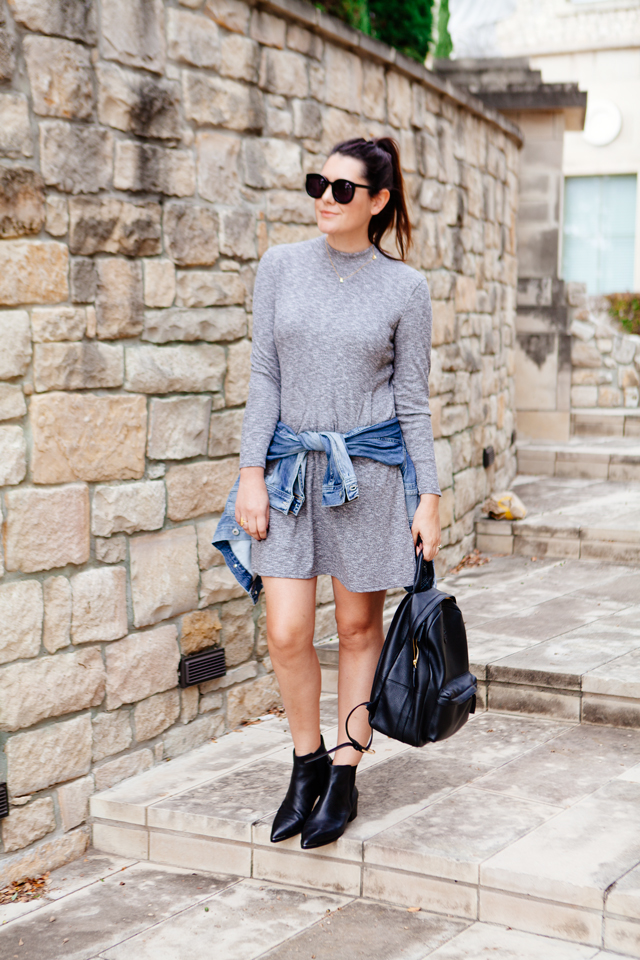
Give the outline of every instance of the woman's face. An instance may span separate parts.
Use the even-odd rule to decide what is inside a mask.
[[[334,199],[329,185],[323,196],[315,201],[315,211],[317,223],[321,232],[328,235],[362,234],[366,237],[370,219],[384,208],[390,196],[389,190],[384,189],[374,196],[364,189],[356,189],[352,201],[347,204],[339,204]],[[358,159],[336,153],[330,156],[324,165],[321,172],[330,181],[345,179],[357,184],[367,184],[364,172],[364,164]]]

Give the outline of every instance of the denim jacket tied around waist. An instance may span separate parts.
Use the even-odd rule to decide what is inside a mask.
[[[347,433],[304,431],[298,434],[279,420],[267,453],[265,479],[270,506],[286,515],[290,513],[297,516],[305,500],[305,478],[308,451],[326,451],[327,467],[323,481],[322,506],[336,507],[356,499],[359,495],[358,484],[351,457],[365,457],[389,465],[399,466],[402,474],[408,521],[411,526],[419,501],[419,497],[415,467],[406,449],[398,419],[394,418],[377,424],[352,430]],[[217,526],[212,543],[221,552],[228,567],[256,604],[262,586],[261,578],[251,572],[251,536],[235,520],[235,506],[240,477],[238,476],[230,493],[222,516]]]

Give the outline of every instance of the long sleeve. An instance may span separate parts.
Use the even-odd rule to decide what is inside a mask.
[[[281,383],[280,366],[274,339],[274,325],[278,261],[273,249],[266,252],[259,265],[256,278],[253,301],[253,333],[249,395],[243,421],[241,444],[240,467],[255,466],[265,467],[267,451],[280,415]]]
[[[424,279],[417,284],[409,298],[395,332],[394,371],[392,381],[397,416],[400,423],[407,448],[416,469],[419,493],[440,494],[435,457],[434,444],[429,405],[429,380],[431,345],[432,311],[428,285]]]

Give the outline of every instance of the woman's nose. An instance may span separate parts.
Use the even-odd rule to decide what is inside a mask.
[[[327,203],[331,203],[335,201],[332,192],[332,188],[331,184],[328,184],[326,189],[322,197],[323,201]]]

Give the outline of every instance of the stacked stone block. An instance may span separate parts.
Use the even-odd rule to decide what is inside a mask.
[[[492,485],[503,486],[513,476],[513,348],[518,134],[515,128],[389,49],[370,42],[306,5],[270,4],[269,10],[232,0],[0,0],[0,515],[3,525],[0,559],[0,780],[7,780],[12,806],[1,830],[0,884],[55,866],[81,853],[88,843],[87,802],[90,794],[185,751],[278,704],[279,694],[267,652],[263,606],[253,607],[210,544],[213,531],[238,468],[239,439],[250,371],[252,288],[259,256],[271,245],[316,236],[312,204],[303,191],[304,173],[319,169],[330,146],[347,136],[392,133],[401,143],[416,240],[412,262],[430,281],[434,305],[433,421],[442,490],[443,568],[472,548],[474,511]],[[183,691],[176,686],[179,657],[215,645],[225,647],[227,676]],[[319,579],[317,636],[335,631],[330,581]],[[485,472],[481,452],[492,444],[496,464]]]

